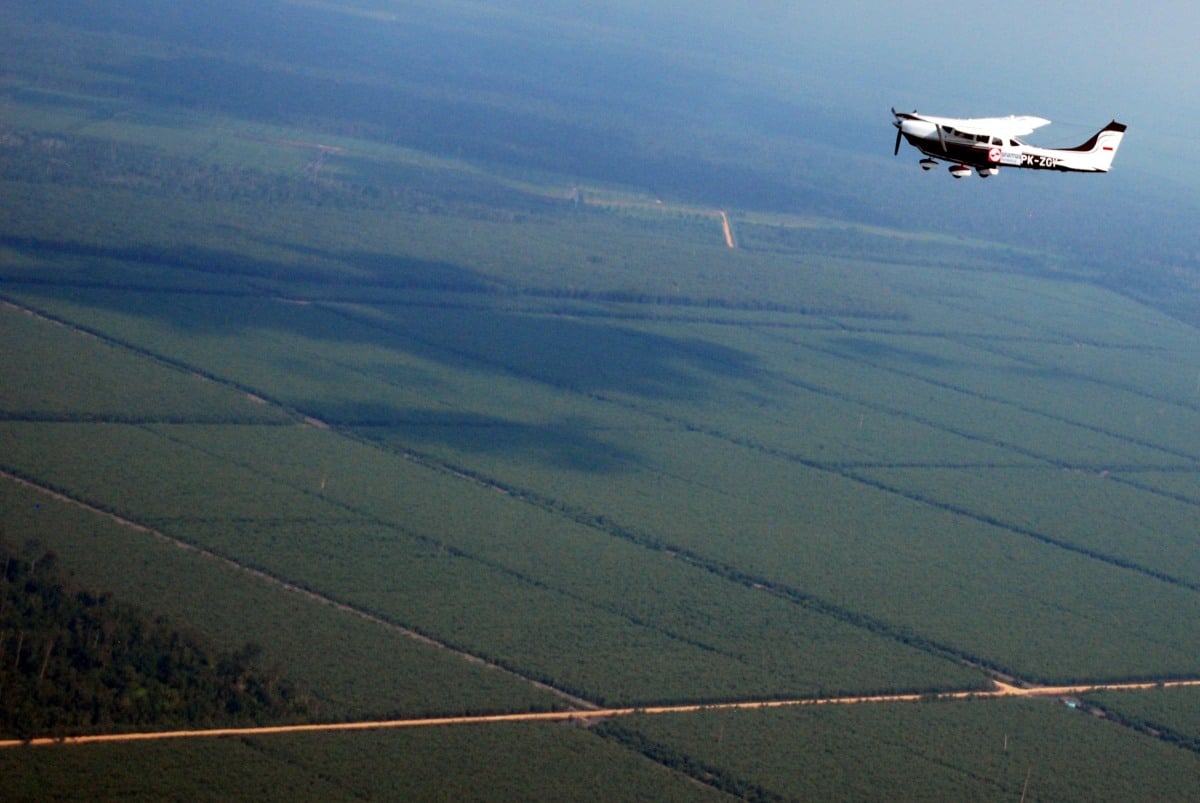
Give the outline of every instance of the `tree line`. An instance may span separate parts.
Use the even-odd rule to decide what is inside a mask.
[[[219,650],[198,634],[174,628],[166,620],[114,599],[112,594],[86,589],[62,571],[56,554],[31,543],[19,552],[0,540],[0,732],[19,738],[70,735],[97,731],[215,726],[295,720],[307,712],[306,696],[275,671],[262,668],[257,660],[261,650],[251,642],[232,652]]]

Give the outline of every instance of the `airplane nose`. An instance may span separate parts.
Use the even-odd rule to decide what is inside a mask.
[[[924,120],[905,119],[896,121],[896,126],[903,134],[925,138],[935,131],[936,127],[932,124]]]

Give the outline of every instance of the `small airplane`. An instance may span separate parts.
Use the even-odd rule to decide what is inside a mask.
[[[894,125],[897,129],[895,154],[899,153],[901,140],[905,139],[926,156],[919,163],[924,170],[930,170],[941,161],[949,163],[949,172],[956,178],[962,178],[974,171],[982,178],[997,175],[1001,166],[1033,169],[1085,172],[1107,172],[1128,126],[1113,120],[1082,145],[1065,149],[1047,149],[1026,144],[1018,139],[1051,122],[1044,118],[1029,116],[959,119],[898,112],[893,107]]]

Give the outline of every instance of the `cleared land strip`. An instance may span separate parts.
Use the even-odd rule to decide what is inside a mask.
[[[333,723],[107,734],[0,741],[0,748],[27,746],[70,745],[213,737],[242,737],[321,732],[339,732],[527,722],[585,722],[600,719],[638,715],[686,714],[709,711],[770,709],[809,706],[901,703],[944,700],[992,699],[1016,697],[1068,697],[1106,691],[1140,691],[1165,688],[1200,687],[1200,678],[1158,682],[1105,683],[1022,687],[994,681],[995,689],[988,691],[973,690],[928,694],[899,694],[672,705],[544,712],[537,712]]]
[[[724,239],[727,247],[731,249],[736,249],[736,241],[733,234],[732,227],[726,212],[722,210],[719,214],[722,224]]]

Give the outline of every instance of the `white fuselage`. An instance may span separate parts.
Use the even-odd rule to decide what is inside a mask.
[[[994,175],[1003,166],[1034,169],[1087,172],[1107,172],[1127,127],[1114,121],[1083,144],[1075,148],[1061,149],[1042,148],[1026,144],[1005,129],[1026,131],[1050,122],[1041,118],[1023,117],[962,120],[897,113],[894,124],[898,129],[898,134],[928,157],[950,163],[952,173],[958,177],[967,173],[957,166],[973,167],[981,176]]]

